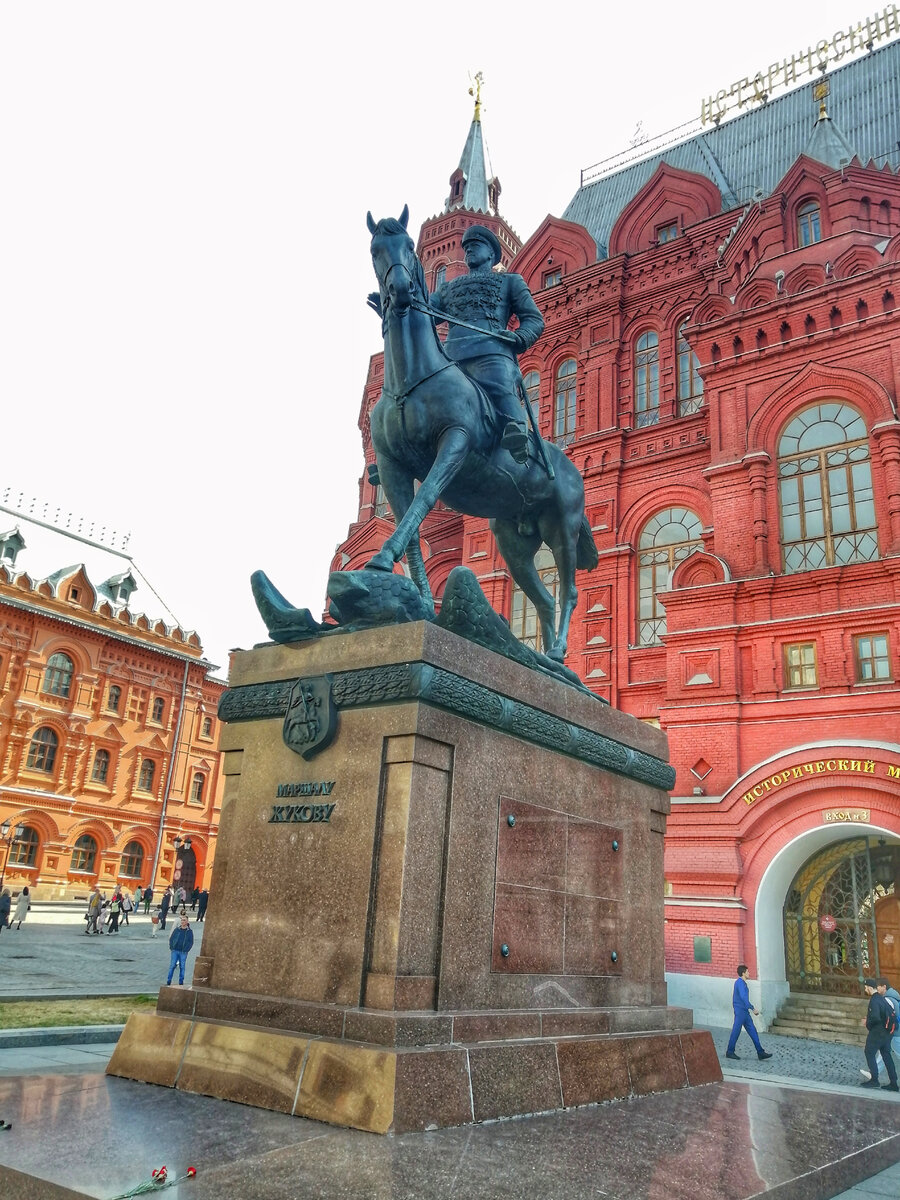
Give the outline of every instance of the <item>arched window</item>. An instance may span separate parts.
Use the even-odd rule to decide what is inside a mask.
[[[522,643],[534,649],[541,649],[537,613],[533,604],[518,586],[513,585],[512,604],[510,625],[513,633]],[[560,613],[559,590],[559,577],[551,552],[546,546],[542,546],[535,557],[535,565],[543,585],[553,597],[555,606],[554,624],[558,623]]]
[[[687,322],[683,322],[678,331],[677,347],[679,416],[684,416],[699,411],[703,402],[703,382],[699,374],[699,360],[690,347],[685,336]]]
[[[134,878],[140,878],[142,873],[144,857],[144,851],[142,845],[134,839],[126,845],[121,857],[119,875]]]
[[[804,203],[797,209],[797,236],[798,246],[805,247],[821,241],[821,223],[820,208],[817,202],[811,200]]]
[[[193,775],[190,798],[192,802],[198,803],[202,802],[205,782],[205,778],[202,773],[198,772]]]
[[[657,423],[659,419],[659,350],[658,335],[653,331],[647,331],[639,337],[635,345],[635,420],[638,427],[646,426]]]
[[[74,845],[70,865],[70,870],[91,874],[94,873],[97,850],[97,844],[93,837],[85,834],[79,837]]]
[[[878,559],[877,530],[866,424],[861,416],[852,406],[836,400],[810,406],[796,415],[787,426],[778,443],[778,467],[783,569],[786,574],[831,566]]]
[[[686,508],[669,508],[657,514],[644,526],[639,538],[638,581],[638,645],[657,645],[666,631],[665,610],[658,600],[658,593],[667,590],[670,576],[676,565],[683,560],[694,550],[702,546],[702,525],[696,514]]]
[[[27,767],[34,770],[49,773],[53,773],[59,741],[56,733],[47,726],[38,729],[34,734],[29,745],[26,763]]]
[[[107,782],[111,757],[109,751],[101,748],[97,750],[94,759],[91,777],[92,781],[104,784]]]
[[[201,730],[201,737],[208,738],[212,737],[212,718],[208,716],[203,718]]]
[[[524,375],[523,380],[523,385],[527,396],[536,415],[538,411],[540,396],[540,375],[536,370],[531,370]]]
[[[111,685],[108,690],[107,709],[112,712],[118,713],[120,708],[121,696],[121,688],[116,685]]]
[[[376,517],[382,518],[388,520],[392,520],[392,513],[383,487],[380,483],[376,485],[375,494],[375,501],[374,508]]]
[[[35,865],[39,840],[39,835],[35,829],[26,825],[20,838],[15,839],[11,844],[9,850],[8,865],[30,867]]]
[[[160,724],[163,720],[165,705],[163,697],[155,697],[152,704],[151,717],[152,721]]]
[[[144,759],[141,764],[138,785],[139,790],[148,792],[152,790],[153,786],[156,765],[154,761],[149,759]]]
[[[433,290],[436,291],[441,287],[446,280],[446,266],[442,264],[435,269],[434,284]]]
[[[576,377],[577,365],[575,359],[567,359],[560,364],[556,374],[553,433],[554,441],[559,445],[568,446],[575,438],[576,410]]]
[[[43,684],[43,692],[62,697],[69,697],[74,669],[73,661],[66,655],[62,653],[55,653],[49,659],[45,670]]]

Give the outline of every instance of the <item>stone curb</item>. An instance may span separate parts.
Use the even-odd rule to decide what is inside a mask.
[[[15,1049],[34,1046],[70,1045],[82,1045],[117,1042],[125,1024],[107,1025],[31,1028],[0,1031],[0,1049]]]

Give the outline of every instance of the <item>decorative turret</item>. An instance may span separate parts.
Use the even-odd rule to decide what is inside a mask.
[[[823,80],[813,87],[813,95],[819,106],[818,117],[809,140],[802,153],[808,157],[836,169],[848,164],[855,157],[855,152],[843,134],[836,126],[826,110],[826,100],[830,90],[827,80]]]
[[[426,271],[426,282],[433,292],[442,281],[452,279],[466,270],[461,244],[462,235],[470,224],[485,225],[497,235],[502,247],[501,269],[506,269],[521,247],[521,241],[499,212],[498,205],[501,187],[498,179],[493,173],[483,133],[482,118],[482,98],[483,76],[479,70],[469,91],[474,99],[474,113],[459,164],[450,177],[450,192],[440,214],[423,223],[417,249]]]

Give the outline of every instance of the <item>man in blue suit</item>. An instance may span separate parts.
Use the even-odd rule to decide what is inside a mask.
[[[742,1028],[746,1030],[755,1046],[758,1058],[764,1060],[772,1057],[771,1053],[764,1051],[750,1014],[758,1014],[758,1010],[751,1006],[746,978],[749,974],[749,969],[744,963],[737,966],[737,978],[734,985],[733,998],[734,1021],[727,1047],[726,1058],[735,1060],[739,1058],[735,1051],[735,1047]]]

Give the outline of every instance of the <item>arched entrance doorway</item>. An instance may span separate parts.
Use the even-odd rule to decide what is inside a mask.
[[[785,900],[783,913],[786,978],[792,991],[859,996],[862,978],[869,975],[900,975],[900,843],[892,838],[865,836],[844,839],[825,847],[807,859],[794,876]]]

